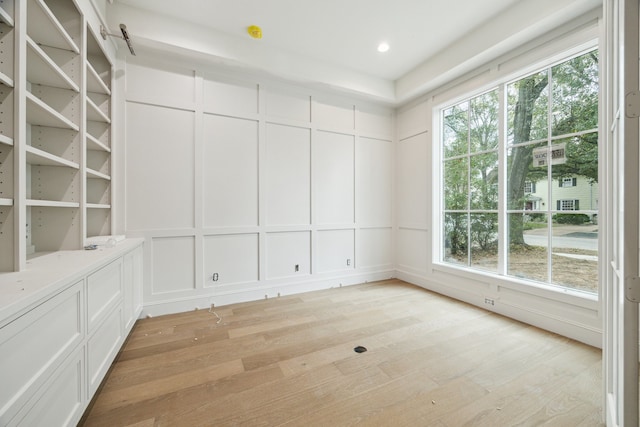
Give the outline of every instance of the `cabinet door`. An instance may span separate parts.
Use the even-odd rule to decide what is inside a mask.
[[[79,282],[0,329],[0,425],[5,425],[58,367],[64,358],[68,356],[84,338],[83,311],[84,294],[82,282]]]
[[[88,397],[91,398],[96,391],[102,380],[106,374],[112,362],[117,354],[124,339],[122,332],[122,307],[118,306],[108,314],[106,318],[98,327],[93,335],[89,338],[87,346],[88,382]]]
[[[118,259],[88,276],[87,280],[88,308],[88,326],[90,334],[104,318],[113,306],[121,303],[123,290],[122,281],[122,259]]]
[[[19,416],[14,420],[18,426],[32,427],[37,426],[75,426],[82,415],[85,400],[83,399],[84,381],[84,347],[80,347],[63,365],[44,386],[38,392],[29,403],[28,408],[24,417]]]

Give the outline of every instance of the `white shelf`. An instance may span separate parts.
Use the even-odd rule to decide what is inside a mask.
[[[13,138],[8,137],[0,134],[0,144],[2,144],[11,146],[15,145],[13,143]]]
[[[94,151],[112,152],[111,151],[111,149],[102,142],[93,136],[88,133],[87,134],[86,140],[87,150]]]
[[[88,179],[101,179],[109,181],[111,180],[111,177],[108,175],[89,168],[86,169],[86,174]]]
[[[93,121],[107,123],[109,124],[111,121],[107,115],[102,111],[99,108],[89,97],[86,98],[87,110],[87,118],[89,121]]]
[[[72,51],[78,54],[80,53],[79,48],[50,9],[43,0],[30,0],[27,7],[28,14],[27,19],[27,32],[37,43],[53,47]]]
[[[13,19],[6,10],[1,7],[0,8],[0,22],[2,22],[11,27],[14,27],[14,21]]]
[[[79,93],[79,88],[77,84],[71,80],[63,70],[29,37],[27,37],[27,80],[32,83],[66,89],[70,89]]]
[[[99,75],[90,62],[87,62],[87,92],[99,93],[108,95],[112,94],[109,88]]]
[[[103,204],[87,203],[86,207],[89,209],[110,209],[111,207],[111,205],[107,204]]]
[[[80,203],[76,202],[72,202],[54,201],[46,200],[26,199],[26,206],[41,207],[49,207],[72,208],[78,208]]]
[[[4,84],[6,86],[13,88],[14,86],[14,82],[12,78],[1,72],[0,73],[0,83]]]
[[[34,125],[46,126],[69,129],[76,131],[79,131],[79,127],[61,114],[36,97],[32,93],[27,92],[26,97],[27,123]]]
[[[27,163],[34,165],[67,167],[75,169],[80,169],[78,164],[34,147],[30,146],[26,146],[26,155]]]
[[[13,199],[4,198],[0,198],[0,206],[13,206]]]

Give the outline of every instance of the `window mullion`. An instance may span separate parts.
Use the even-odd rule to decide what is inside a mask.
[[[553,244],[553,223],[552,219],[553,199],[553,177],[551,160],[547,164],[547,180],[548,190],[547,213],[547,236],[548,240],[547,247],[547,281],[552,284],[553,281],[553,268],[552,264]],[[552,68],[547,69],[548,77],[547,92],[548,90],[547,111],[548,115],[547,120],[547,158],[551,159],[552,134],[553,112],[553,81]]]
[[[506,198],[507,164],[506,160],[507,156],[507,94],[506,85],[502,84],[499,88],[498,129],[498,227],[498,274],[505,275],[507,263],[506,258],[508,244],[507,225],[507,207]]]
[[[471,266],[471,248],[472,244],[471,233],[471,197],[472,193],[471,172],[471,112],[472,104],[470,101],[467,110],[467,207],[466,205],[467,210],[466,214],[467,218],[467,266]]]

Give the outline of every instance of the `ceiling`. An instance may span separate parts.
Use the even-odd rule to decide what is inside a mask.
[[[385,79],[395,80],[479,25],[521,0],[292,0],[118,0],[116,2],[217,30],[228,35],[292,54],[304,56]],[[250,39],[246,28],[255,24],[262,28],[263,38],[259,40]],[[376,50],[381,41],[387,41],[391,49],[383,54]]]
[[[600,5],[600,0],[182,0],[108,0],[109,4],[103,3],[110,27],[116,28],[120,22],[125,23],[136,47],[188,51],[201,58],[207,57],[218,63],[260,70],[290,80],[313,82],[398,103],[440,83],[445,73],[454,68],[459,72],[468,71],[471,59],[486,61],[487,57],[479,54],[491,51],[493,56],[511,49],[525,38],[537,37],[554,27]],[[262,27],[263,39],[252,39],[246,31],[251,24]],[[377,44],[384,41],[391,45],[387,53],[377,52]],[[464,70],[457,65],[464,62],[469,64]]]

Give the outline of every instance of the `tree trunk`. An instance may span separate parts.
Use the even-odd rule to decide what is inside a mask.
[[[530,140],[531,128],[535,102],[547,85],[549,78],[545,75],[541,80],[538,74],[519,81],[518,86],[518,98],[515,109],[514,120],[514,136],[513,143],[518,144]],[[511,168],[508,173],[507,184],[508,209],[523,209],[524,185],[533,159],[532,146],[513,147],[511,158]],[[523,215],[514,214],[509,216],[509,240],[510,244],[524,245],[523,226]]]

